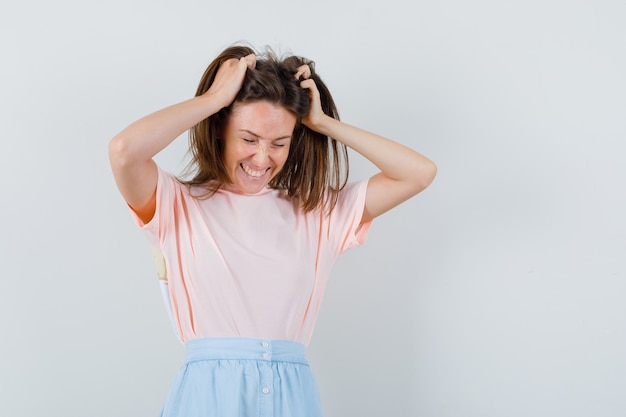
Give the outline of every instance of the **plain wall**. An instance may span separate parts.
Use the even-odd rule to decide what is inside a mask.
[[[223,48],[239,40],[311,57],[334,95],[343,120],[397,140],[431,157],[439,167],[438,177],[427,191],[376,220],[366,244],[343,255],[333,271],[309,353],[327,416],[522,417],[626,416],[626,281],[626,165],[623,158],[626,127],[626,5],[621,0],[431,1],[247,1],[237,2],[132,0],[3,2],[0,8],[0,171],[0,258],[3,274],[0,296],[0,416],[156,416],[183,355],[164,310],[147,242],[133,223],[114,184],[108,163],[107,144],[113,135],[140,116],[192,96],[204,68]],[[185,135],[156,159],[176,174],[185,166]],[[352,153],[352,180],[376,173],[370,164]]]

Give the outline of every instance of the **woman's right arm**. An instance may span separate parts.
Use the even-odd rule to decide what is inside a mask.
[[[231,59],[222,63],[209,90],[204,94],[160,110],[136,121],[117,134],[109,143],[109,158],[116,183],[124,199],[137,213],[146,224],[153,216],[156,206],[155,193],[157,182],[157,168],[152,158],[186,130],[232,103],[242,84],[247,68],[254,68],[256,60],[254,55],[249,55],[240,59]]]

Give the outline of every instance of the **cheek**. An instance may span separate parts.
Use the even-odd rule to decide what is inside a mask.
[[[227,166],[229,167],[232,165],[237,165],[239,160],[242,158],[243,152],[241,148],[235,143],[229,143],[227,142],[225,148],[224,146],[223,158]]]
[[[288,158],[289,154],[289,150],[288,148],[280,152],[280,155],[278,159],[280,162],[280,166],[284,165]]]

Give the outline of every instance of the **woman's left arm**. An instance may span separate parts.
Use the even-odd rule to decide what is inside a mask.
[[[312,78],[302,81],[301,86],[309,89],[311,98],[311,109],[307,117],[303,119],[303,123],[313,130],[333,138],[359,153],[379,168],[381,172],[375,175],[369,180],[362,222],[369,221],[416,195],[430,185],[437,172],[437,167],[432,161],[419,153],[403,145],[375,134],[342,122],[324,114],[319,103],[319,93]]]

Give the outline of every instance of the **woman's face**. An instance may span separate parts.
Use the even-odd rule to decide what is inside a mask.
[[[292,135],[296,122],[296,116],[289,112],[284,108],[266,101],[258,101],[234,106],[224,131],[224,160],[226,169],[233,185],[234,191],[246,194],[255,194],[259,192],[274,178],[284,165],[288,155]]]

